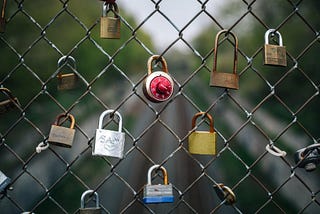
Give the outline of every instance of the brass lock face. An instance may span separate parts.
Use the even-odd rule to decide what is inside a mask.
[[[215,155],[216,153],[216,132],[214,131],[213,120],[212,116],[209,114],[204,112],[200,112],[196,114],[195,114],[192,120],[192,129],[194,129],[196,124],[196,119],[201,116],[204,115],[209,119],[210,125],[210,131],[194,131],[189,135],[188,140],[189,151],[191,154],[210,155]]]
[[[226,30],[223,30],[218,32],[215,39],[214,57],[214,61],[213,70],[211,73],[210,84],[210,86],[226,88],[233,89],[239,89],[239,77],[237,73],[236,74],[237,66],[238,46],[238,40],[234,33],[230,31]],[[218,46],[219,38],[221,34],[225,34],[226,36],[230,34],[233,38],[235,43],[234,54],[233,68],[233,72],[231,73],[217,72],[217,62]]]
[[[100,36],[101,38],[110,39],[120,39],[120,26],[121,24],[119,16],[119,11],[118,7],[116,3],[109,4],[105,3],[103,6],[103,14],[101,18],[100,19]],[[108,15],[107,10],[109,11],[109,12],[113,13],[114,17],[106,16]],[[107,5],[109,8],[107,9]]]
[[[159,56],[160,55],[154,55],[148,59],[148,75],[145,79],[143,83],[143,92],[146,98],[153,102],[162,102],[168,100],[173,95],[174,85],[173,79],[171,77],[168,73],[167,63],[166,62],[164,58]],[[160,60],[162,67],[162,71],[158,71],[152,72],[152,62],[156,60]]]
[[[269,29],[265,34],[264,56],[264,65],[285,66],[283,67],[287,66],[286,53],[286,49],[284,45],[283,47],[283,42],[282,37],[280,33],[274,29]],[[269,38],[270,34],[278,37],[279,45],[273,45],[269,44]]]
[[[11,110],[12,109],[16,108],[21,105],[20,104],[17,98],[13,96],[10,90],[6,88],[0,88],[0,92],[1,92],[9,98],[10,99],[8,99],[1,101],[0,102],[0,114],[3,114]]]
[[[72,146],[75,133],[75,129],[74,128],[75,124],[75,120],[73,116],[74,115],[68,114],[69,115],[61,114],[57,116],[57,117],[54,124],[51,127],[51,129],[49,135],[48,142],[51,144],[63,147],[71,148]],[[67,116],[70,121],[70,128],[60,126],[59,124],[61,119],[66,118]]]
[[[75,89],[79,84],[79,78],[75,72],[73,71],[76,71],[76,64],[75,59],[71,56],[62,56],[58,61],[58,69],[60,69],[60,70],[57,76],[58,82],[57,89],[60,90],[68,90]],[[61,71],[67,67],[69,69],[68,73],[63,73],[63,71]],[[70,71],[71,69],[71,73]]]

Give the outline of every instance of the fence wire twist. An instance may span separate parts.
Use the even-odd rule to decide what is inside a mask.
[[[216,1],[193,0],[197,10],[184,26],[178,27],[164,8],[170,1],[145,0],[139,5],[152,4],[154,9],[141,21],[137,23],[120,12],[122,37],[120,41],[101,40],[98,35],[100,12],[102,2],[69,0],[51,1],[49,5],[54,7],[43,21],[34,10],[31,1],[17,0],[8,2],[6,13],[6,33],[0,34],[1,64],[0,86],[8,88],[17,96],[21,104],[17,109],[1,116],[0,170],[12,179],[12,189],[5,192],[0,199],[0,208],[6,213],[20,213],[27,211],[38,213],[74,213],[79,211],[81,193],[88,189],[98,191],[103,212],[110,213],[256,213],[264,212],[299,213],[315,213],[320,207],[318,172],[308,173],[298,167],[292,158],[295,151],[317,141],[316,133],[300,119],[313,104],[319,102],[319,79],[305,71],[304,62],[312,49],[319,50],[319,27],[303,9],[310,1],[282,1],[281,5],[287,14],[277,17],[277,25],[272,27],[259,11],[271,1],[233,1],[239,8],[234,14],[231,22],[226,22],[206,9]],[[214,36],[220,29],[227,29],[239,34],[239,61],[240,91],[234,91],[209,87],[208,83],[212,65]],[[298,53],[289,51],[292,44],[287,44],[288,67],[284,68],[262,67],[263,36],[254,34],[251,38],[262,37],[258,43],[243,42],[248,34],[242,28],[248,19],[258,24],[260,33],[272,28],[281,31],[284,39],[296,36],[285,34],[294,20],[299,20],[298,30],[309,32],[310,37],[300,44]],[[113,109],[122,113],[126,138],[124,158],[120,160],[106,157],[92,157],[91,152],[99,114],[106,109]],[[175,82],[174,96],[167,102],[158,104],[149,102],[143,95],[141,88],[147,74],[145,65],[148,57],[154,54],[159,54],[168,60],[169,71]],[[201,110],[213,114],[217,136],[217,156],[197,156],[189,153],[187,143],[193,115]],[[166,167],[170,182],[173,186],[175,201],[171,204],[145,205],[142,200],[143,190],[149,166],[159,164]],[[76,118],[76,137],[71,149],[52,146],[38,154],[35,149],[39,143],[47,143],[49,127],[58,113],[72,113]],[[83,86],[72,92],[55,91],[56,77],[63,67],[56,67],[57,59],[64,55],[76,57],[77,68],[69,68],[79,76]],[[174,29],[176,37],[157,53],[145,34],[143,27],[155,17],[165,21],[168,26]],[[208,27],[212,44],[204,50],[185,36],[200,16],[204,16],[212,23]],[[299,75],[301,80],[295,103],[290,103],[282,93],[281,88],[289,86],[292,75]],[[237,197],[236,203],[229,205],[218,197],[213,187],[221,183],[230,187]],[[89,3],[95,6],[96,15],[91,23],[77,7],[82,4],[85,8]],[[275,157],[266,150],[267,146],[286,150],[287,156]],[[251,85],[255,86],[258,81],[264,88],[251,100],[247,98],[255,92],[249,92]],[[123,59],[126,52],[139,49],[139,56],[127,55],[133,58]],[[67,36],[70,28],[79,28],[82,34]],[[104,128],[115,128],[118,124],[109,119]],[[73,24],[69,28],[58,30],[65,20]],[[219,45],[229,44],[234,49],[234,43],[227,38]],[[161,182],[161,175],[155,174],[152,182]],[[120,9],[131,2],[118,0]],[[47,11],[47,7],[40,2],[38,10]],[[18,23],[27,25],[22,29],[15,29]],[[198,123],[199,128],[207,126],[203,120]],[[175,52],[177,44],[183,46],[182,50]],[[61,32],[61,37],[55,37],[53,31]],[[92,49],[89,55],[83,56],[88,48]],[[194,61],[190,62],[184,59],[186,55]],[[126,66],[126,61],[138,60]],[[186,52],[180,59],[177,53]],[[274,114],[272,110],[279,110],[281,114]],[[143,6],[137,6],[137,11],[143,10]],[[275,72],[271,78],[266,72]]]

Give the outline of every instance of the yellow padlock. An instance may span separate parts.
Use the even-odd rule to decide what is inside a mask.
[[[197,131],[195,130],[190,134],[188,139],[189,151],[192,154],[211,155],[215,155],[216,153],[216,133],[214,129],[213,123],[213,119],[211,115],[205,112],[200,112],[196,114],[195,114],[192,120],[192,128],[193,130],[196,124],[196,120],[199,116],[206,115],[206,116],[209,120],[210,124],[210,131]]]

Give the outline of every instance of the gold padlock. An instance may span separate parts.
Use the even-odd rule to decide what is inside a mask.
[[[62,56],[58,61],[58,69],[60,69],[60,70],[57,76],[58,80],[58,84],[57,89],[60,90],[68,90],[73,89],[77,87],[79,83],[79,79],[75,72],[74,71],[76,71],[76,64],[75,59],[71,56]],[[62,71],[61,71],[63,67],[68,67],[72,70],[75,70],[69,73],[62,73]],[[71,62],[72,64],[68,63]],[[63,64],[67,63],[66,64],[66,65]]]
[[[7,2],[7,0],[3,0],[2,8],[1,12],[0,21],[0,33],[4,33],[5,31],[5,26],[6,22],[5,15],[5,10]]]
[[[51,129],[49,135],[48,142],[51,144],[63,147],[71,148],[72,146],[75,133],[75,128],[74,130],[75,123],[75,119],[73,115],[69,114],[62,114],[58,115],[54,123],[51,127]],[[60,120],[63,118],[68,118],[70,122],[70,128],[60,126]]]
[[[283,42],[282,37],[280,33],[274,29],[269,29],[265,34],[264,56],[264,65],[285,66],[283,67],[287,66],[286,53],[286,49],[284,45],[283,47]],[[269,38],[270,34],[275,36],[276,34],[278,38],[279,45],[273,45],[269,44]]]
[[[100,19],[100,36],[101,38],[112,39],[120,39],[120,22],[119,11],[118,7],[116,3],[104,3],[103,8],[102,16]],[[106,15],[108,15],[108,12],[112,12],[114,16],[115,17],[110,17]],[[108,10],[107,8],[108,5]]]
[[[0,91],[10,99],[7,99],[0,101],[0,114],[1,114],[5,113],[11,109],[15,108],[19,106],[20,108],[20,104],[17,98],[13,96],[10,90],[6,88],[0,88]]]
[[[237,64],[238,40],[234,33],[230,31],[226,30],[221,30],[216,36],[215,40],[214,57],[214,61],[213,70],[211,73],[210,86],[220,87],[232,89],[239,89],[239,77],[236,71],[237,69]],[[225,34],[226,36],[230,34],[234,39],[235,45],[234,52],[234,56],[233,73],[229,73],[217,72],[217,60],[218,46],[219,38],[221,34]]]
[[[204,112],[200,112],[196,114],[195,114],[192,120],[192,129],[194,129],[196,124],[196,119],[200,116],[204,115],[209,119],[210,125],[210,131],[194,131],[190,134],[188,139],[189,151],[192,154],[213,155],[217,154],[216,153],[216,133],[214,129],[213,120],[212,116],[209,114]]]

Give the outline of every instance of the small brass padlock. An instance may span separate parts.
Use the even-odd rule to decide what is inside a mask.
[[[198,112],[200,113],[195,114],[192,120],[192,129],[194,129],[196,124],[196,119],[200,116],[204,115],[209,119],[210,125],[210,132],[206,131],[194,131],[190,134],[188,139],[189,151],[192,154],[213,155],[217,154],[216,153],[216,133],[214,130],[213,119],[211,115],[207,113],[203,112]]]
[[[5,26],[6,22],[5,15],[5,10],[7,2],[7,0],[3,0],[2,8],[1,12],[0,21],[0,33],[4,33],[5,31]]]
[[[217,33],[215,40],[214,57],[213,71],[211,73],[210,86],[220,87],[232,89],[239,89],[239,77],[236,71],[237,70],[237,66],[238,46],[238,40],[234,33],[230,31],[226,30],[222,30]],[[234,52],[233,73],[231,73],[217,72],[217,62],[218,46],[219,38],[221,34],[225,34],[226,36],[230,34],[234,39],[235,45]]]
[[[100,36],[101,38],[112,39],[120,39],[120,23],[119,11],[118,7],[116,3],[104,3],[103,8],[102,16],[100,19]],[[106,15],[108,15],[108,12],[112,12],[114,16],[115,17],[110,17]],[[108,9],[107,7],[108,5]]]
[[[264,56],[264,65],[286,66],[287,66],[286,53],[286,49],[283,45],[282,37],[280,33],[274,29],[269,29],[265,34]],[[270,34],[273,35],[277,35],[278,37],[279,45],[270,45],[269,42],[269,38]]]
[[[17,98],[13,96],[10,90],[6,88],[0,88],[0,92],[1,92],[9,98],[10,99],[8,99],[1,101],[0,102],[0,114],[4,114],[5,113],[11,109],[15,108],[19,106],[20,108],[20,104]]]
[[[63,147],[71,148],[72,146],[75,133],[75,128],[74,130],[75,123],[75,119],[73,115],[69,114],[62,114],[58,115],[54,123],[51,127],[51,129],[49,135],[48,142],[51,144]],[[60,126],[60,120],[63,118],[68,118],[70,122],[70,128]]]
[[[174,88],[174,84],[173,80],[169,74],[168,73],[168,69],[167,64],[164,58],[159,56],[160,55],[154,55],[149,58],[147,65],[148,67],[148,75],[145,79],[143,85],[143,92],[147,99],[148,98],[150,101],[155,102],[162,102],[167,100],[172,96]],[[156,60],[160,60],[162,67],[162,71],[158,71],[152,72],[152,62]]]
[[[214,189],[221,201],[224,201],[225,199],[225,203],[228,205],[231,205],[235,203],[236,201],[236,197],[233,191],[228,187],[221,183],[217,185],[214,185]]]
[[[60,69],[58,76],[57,74],[58,82],[58,90],[68,90],[73,89],[77,87],[79,83],[79,79],[75,72],[73,71],[76,71],[76,63],[75,59],[71,56],[62,56],[58,61],[58,69]],[[62,71],[61,71],[63,67],[69,67],[68,71],[69,70],[72,69],[72,72],[69,71],[69,73],[62,73]]]
[[[125,134],[122,130],[122,118],[119,112],[112,110],[105,110],[100,116],[99,120],[98,129],[96,130],[95,143],[92,150],[92,155],[101,156],[107,156],[119,158],[123,158],[124,148],[125,138]],[[103,127],[103,120],[105,116],[109,114],[113,114],[113,113],[118,116],[119,120],[119,124],[118,131],[108,130],[104,130]]]
[[[154,203],[172,203],[174,200],[172,184],[168,184],[168,175],[166,170],[163,166],[157,165],[153,165],[153,166],[149,168],[147,178],[147,183],[144,187],[144,193],[143,202],[147,204]],[[153,170],[158,169],[159,167],[161,169],[164,179],[164,184],[152,185],[151,180],[151,175]]]
[[[82,214],[100,214],[101,212],[101,208],[99,204],[99,198],[98,193],[93,191],[94,190],[88,190],[84,192],[81,197],[81,208],[79,209],[79,213]],[[96,205],[96,207],[85,207],[85,198],[87,195],[91,195],[94,194]]]

